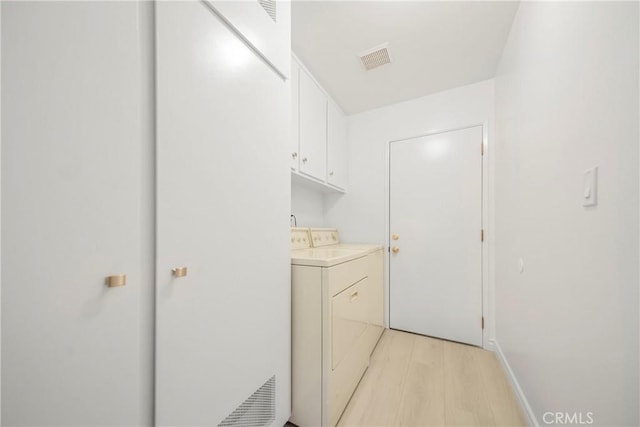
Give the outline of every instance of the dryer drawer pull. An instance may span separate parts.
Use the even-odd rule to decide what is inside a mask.
[[[357,299],[359,294],[358,291],[354,291],[351,295],[350,297],[350,301],[352,302],[356,300]]]

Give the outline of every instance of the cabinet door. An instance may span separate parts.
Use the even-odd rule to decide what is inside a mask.
[[[289,84],[277,76],[240,38],[198,1],[156,2],[157,23],[157,195],[156,422],[158,426],[216,426],[257,392],[255,404],[240,412],[234,425],[245,425],[250,421],[241,417],[255,415],[265,425],[284,425],[290,413],[290,245],[289,239],[290,173],[287,168],[290,103]],[[186,276],[173,275],[172,268],[187,267]],[[235,53],[231,59],[225,54],[230,51]],[[281,46],[288,54],[290,46]]]
[[[153,269],[153,160],[152,95],[148,84],[152,69],[152,5],[133,2],[2,2],[2,425],[18,426],[150,426],[152,421]],[[107,288],[105,276],[126,274],[125,286]]]
[[[290,9],[290,1],[278,0],[239,1],[219,0],[204,0],[207,4],[220,14],[229,26],[236,32],[260,55],[284,77],[288,77],[290,70],[290,48],[291,44]],[[282,46],[289,46],[285,51]],[[226,55],[233,55],[232,50]]]
[[[291,76],[290,83],[291,87],[292,109],[291,125],[292,131],[291,136],[290,165],[292,170],[298,170],[300,157],[299,153],[299,79],[300,67],[293,59],[291,62]]]
[[[322,181],[326,181],[326,147],[327,139],[327,100],[324,94],[307,73],[301,69],[299,75],[299,99],[300,103],[299,107],[300,163],[300,172]]]
[[[337,106],[330,101],[328,104],[328,124],[327,147],[327,182],[342,189],[346,189],[347,177],[347,127],[346,118]]]

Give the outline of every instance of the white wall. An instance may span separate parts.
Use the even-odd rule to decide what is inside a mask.
[[[1,301],[2,277],[2,265],[1,260],[0,263],[0,366],[2,365],[1,358],[2,350],[1,341],[2,343],[1,306],[2,306]],[[2,39],[1,35],[2,31],[2,3],[0,3],[0,81],[1,83],[1,73],[2,65],[1,67],[2,59],[1,49]],[[2,385],[2,381],[1,368],[0,370],[0,421],[2,418],[2,397],[1,393]],[[2,211],[1,204],[1,177],[0,180],[0,243],[1,241],[1,231],[2,227],[1,212]],[[0,108],[0,178],[1,176],[1,146],[2,148],[1,139],[1,115],[1,106]],[[1,95],[2,87],[0,82],[0,100],[2,98]],[[0,259],[2,259],[1,252],[1,244],[0,247]]]
[[[295,215],[297,220],[298,227],[324,227],[324,211],[323,193],[308,187],[300,183],[294,181],[291,185],[291,213]]]
[[[341,233],[341,240],[348,242],[375,243],[382,244],[387,242],[387,189],[388,145],[390,141],[437,131],[488,122],[489,143],[488,156],[491,163],[491,149],[492,127],[494,112],[494,83],[492,79],[482,82],[354,115],[349,117],[348,157],[349,165],[348,192],[344,195],[326,194],[324,201],[324,218],[325,224],[338,227]],[[491,239],[491,227],[489,223],[489,242]],[[492,336],[489,325],[487,337]],[[489,180],[491,180],[491,167],[489,167]],[[389,286],[387,276],[385,287]]]
[[[584,420],[590,411],[596,425],[638,425],[638,193],[639,189],[638,162],[639,118],[638,99],[638,3],[600,2],[523,2],[518,10],[496,77],[496,263],[496,339],[539,424],[545,424],[545,411],[581,412]],[[583,170],[599,165],[598,207],[586,208],[581,205]],[[525,260],[524,272],[520,275],[517,266],[519,256]]]

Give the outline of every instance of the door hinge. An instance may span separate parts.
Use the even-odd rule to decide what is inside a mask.
[[[481,242],[485,241],[484,240],[484,229],[481,229]]]
[[[484,330],[484,317],[482,317],[481,320],[482,329]]]
[[[481,142],[481,155],[484,155],[484,142]]]

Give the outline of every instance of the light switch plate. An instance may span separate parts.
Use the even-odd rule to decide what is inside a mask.
[[[583,185],[582,202],[583,206],[597,206],[597,174],[598,168],[597,166],[587,170],[583,172]]]

